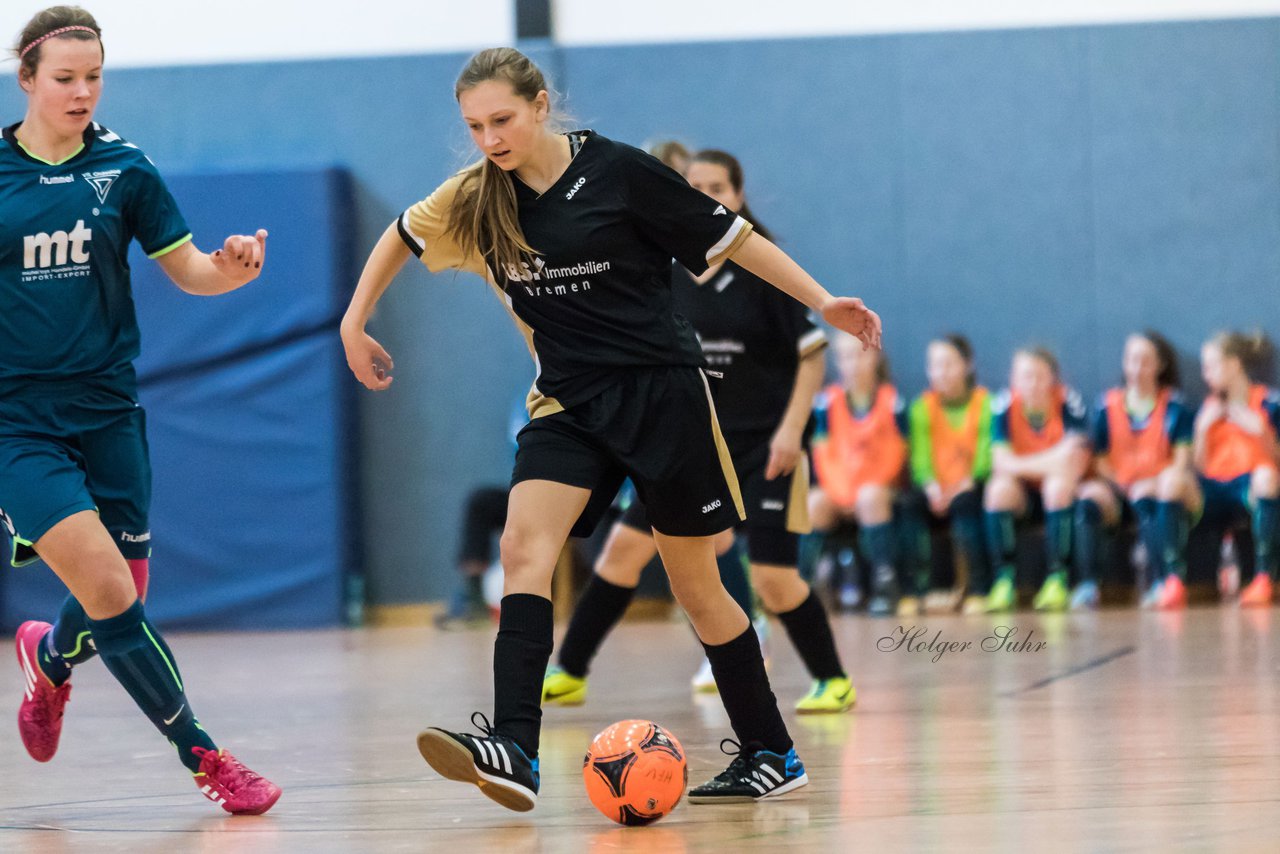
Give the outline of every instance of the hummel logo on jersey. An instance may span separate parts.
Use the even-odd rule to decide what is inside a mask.
[[[23,269],[47,268],[51,266],[64,266],[69,262],[76,264],[87,264],[91,258],[86,246],[92,237],[92,230],[85,227],[83,220],[78,220],[71,232],[60,231],[24,236]]]
[[[149,530],[140,534],[131,534],[127,532],[120,532],[120,538],[122,542],[139,543],[151,541],[151,534]]]
[[[718,205],[716,209],[713,211],[713,215],[727,215],[727,211],[723,205]]]
[[[38,182],[42,185],[56,185],[74,183],[74,175],[56,176],[49,176],[41,175]]]
[[[722,506],[722,501],[718,499],[708,504],[707,504],[702,507],[702,513],[707,514]]]
[[[585,184],[586,178],[584,176],[579,178],[565,196],[566,200],[571,200],[580,188]]]
[[[114,182],[121,175],[121,169],[100,171],[89,173],[82,173],[82,177],[93,186],[100,203],[105,203],[106,197]]]

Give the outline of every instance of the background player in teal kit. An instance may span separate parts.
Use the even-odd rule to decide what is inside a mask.
[[[139,354],[139,336],[131,293],[127,251],[134,238],[181,289],[209,296],[233,290],[258,277],[264,257],[266,232],[232,236],[212,255],[197,251],[182,215],[153,164],[137,147],[92,121],[102,89],[103,47],[94,17],[78,7],[54,7],[37,14],[20,35],[18,82],[29,100],[24,120],[4,129],[0,152],[0,373],[0,504],[16,556],[40,556],[71,591],[53,626],[32,620],[19,627],[16,646],[26,682],[18,728],[32,758],[48,762],[57,750],[73,666],[97,655],[174,747],[204,794],[231,813],[261,813],[273,806],[281,791],[216,746],[192,713],[174,657],[143,609],[148,572],[150,476],[143,410],[139,407],[132,361]]]

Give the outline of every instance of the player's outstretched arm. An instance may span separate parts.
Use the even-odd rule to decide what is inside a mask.
[[[377,303],[397,273],[408,259],[410,253],[393,224],[383,234],[369,256],[341,325],[340,330],[349,368],[360,382],[371,390],[383,390],[391,385],[393,362],[390,356],[379,343],[365,332],[365,327]]]
[[[265,262],[265,244],[268,232],[260,228],[255,235],[233,235],[226,238],[222,248],[210,254],[202,253],[191,241],[156,259],[162,269],[179,288],[190,294],[205,296],[222,294],[236,289],[257,278]]]
[[[826,322],[858,338],[866,348],[880,349],[881,344],[881,323],[878,315],[857,298],[832,296],[782,250],[765,238],[753,232],[731,256],[734,262],[783,291],[820,314]]]

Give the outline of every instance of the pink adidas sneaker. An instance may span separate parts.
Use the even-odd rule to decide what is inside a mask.
[[[29,621],[22,624],[17,631],[15,641],[17,656],[24,675],[24,698],[18,711],[18,722],[21,739],[30,756],[38,762],[49,762],[58,750],[65,706],[69,699],[71,688],[69,681],[60,686],[54,686],[40,669],[38,662],[39,645],[51,626],[46,622]]]
[[[276,803],[283,792],[280,788],[246,767],[226,750],[212,751],[195,746],[192,751],[202,759],[199,769],[194,776],[197,785],[205,796],[232,814],[257,815],[265,813]]]

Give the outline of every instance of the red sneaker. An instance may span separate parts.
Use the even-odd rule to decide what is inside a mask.
[[[280,788],[246,767],[226,750],[212,751],[195,746],[192,751],[202,759],[199,769],[194,775],[195,782],[205,796],[232,814],[260,815],[266,812],[276,803],[283,792]]]
[[[30,756],[38,762],[49,762],[56,753],[59,743],[65,707],[72,687],[69,681],[60,686],[54,686],[40,669],[38,662],[39,645],[51,627],[47,622],[29,621],[22,624],[17,631],[15,641],[17,656],[24,675],[24,698],[18,711],[18,722],[21,739]]]
[[[1187,608],[1187,590],[1181,579],[1176,575],[1170,574],[1163,585],[1156,603],[1156,610],[1168,611],[1181,610]]]
[[[1250,583],[1241,591],[1238,602],[1240,607],[1252,607],[1261,608],[1270,607],[1272,600],[1272,583],[1266,572],[1258,572]]]

